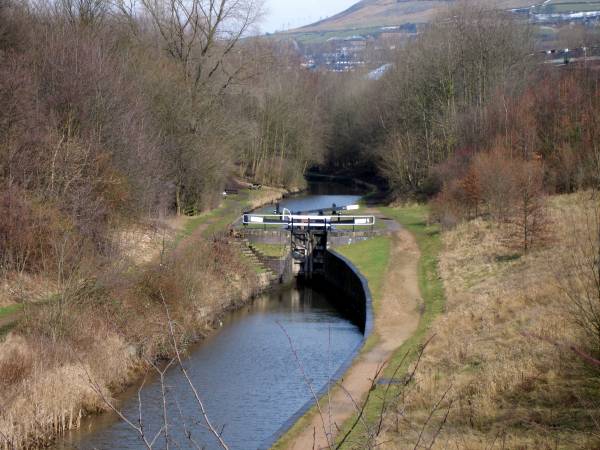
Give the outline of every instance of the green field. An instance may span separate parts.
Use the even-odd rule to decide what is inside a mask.
[[[272,36],[277,39],[292,37],[299,42],[305,44],[320,44],[328,41],[329,39],[336,38],[340,39],[347,38],[358,35],[364,35],[362,36],[377,34],[381,32],[381,26],[368,26],[361,28],[352,28],[344,30],[326,31],[306,31],[304,32],[300,31],[293,33],[283,33]]]
[[[553,0],[547,4],[538,6],[533,10],[537,14],[553,14],[585,12],[596,11],[600,11],[600,2],[598,1],[585,2],[581,1]]]
[[[333,38],[342,39],[357,35],[366,36],[378,36],[382,31],[382,27],[391,25],[395,26],[408,23],[421,24],[427,23],[447,9],[447,2],[441,1],[412,1],[393,2],[386,0],[360,1],[352,11],[346,11],[312,25],[287,32],[283,32],[270,35],[271,40],[286,40],[291,38],[304,44],[322,44]],[[501,7],[506,9],[515,8],[528,8],[531,4],[540,3],[532,9],[535,14],[559,14],[583,12],[600,11],[600,1],[552,0],[544,6],[541,2],[528,2],[524,0],[504,1]]]

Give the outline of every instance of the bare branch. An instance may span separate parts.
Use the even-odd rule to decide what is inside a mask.
[[[326,423],[325,416],[321,408],[319,400],[307,375],[304,369],[304,367],[300,359],[291,337],[287,331],[278,320],[276,323],[280,328],[287,338],[292,352],[298,367],[302,375],[304,381],[306,385],[310,391],[313,398],[319,414],[324,434],[327,441],[328,448],[333,448],[332,437],[327,431],[327,427]]]
[[[199,407],[204,421],[209,430],[213,435],[221,447],[225,450],[229,450],[229,448],[223,439],[221,435],[212,424],[209,418],[203,402],[186,369],[183,363],[176,339],[172,320],[170,314],[169,309],[163,294],[161,293],[161,297],[165,311],[167,316],[169,332],[178,365],[188,384],[194,395],[195,400]]]

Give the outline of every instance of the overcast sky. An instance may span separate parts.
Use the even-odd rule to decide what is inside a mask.
[[[308,24],[330,16],[342,11],[354,4],[359,0],[266,0],[265,5],[265,17],[260,25],[263,32],[271,32],[280,30],[293,28]]]

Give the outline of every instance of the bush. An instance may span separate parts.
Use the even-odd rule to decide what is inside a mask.
[[[55,256],[57,252],[57,247],[69,229],[68,222],[60,213],[49,204],[43,206],[28,198],[27,193],[14,186],[9,186],[0,193],[0,243],[1,267],[3,271],[15,270],[21,272],[25,271],[34,272],[44,269],[49,270],[56,267]]]
[[[545,213],[543,182],[544,172],[542,164],[537,161],[522,161],[514,170],[514,187],[517,194],[512,209],[512,214],[508,221],[513,226],[508,238],[508,245],[524,252],[529,251],[532,247],[544,244],[549,237],[548,220]]]
[[[453,168],[450,173],[463,173],[460,177],[447,177],[441,192],[434,201],[432,210],[435,218],[447,227],[454,226],[460,221],[472,219],[484,214],[496,222],[509,224],[505,242],[508,246],[526,252],[535,245],[544,243],[548,237],[548,221],[544,212],[544,167],[539,159],[527,161],[513,155],[507,150],[500,147],[489,152],[477,154],[464,169]]]

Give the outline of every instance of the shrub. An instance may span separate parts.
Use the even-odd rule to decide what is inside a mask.
[[[68,230],[68,223],[60,213],[49,204],[43,206],[30,199],[26,192],[13,185],[0,192],[0,249],[2,270],[32,271],[55,268],[56,262],[53,257],[61,240]]]
[[[505,148],[496,148],[491,151],[479,154],[474,160],[473,165],[473,169],[479,183],[479,189],[482,201],[485,206],[487,213],[494,219],[498,221],[505,221],[511,216],[511,209],[518,194],[515,179],[515,172],[523,160],[513,157]]]
[[[514,187],[517,194],[512,209],[512,213],[508,221],[513,227],[508,237],[508,245],[524,252],[529,251],[533,246],[545,243],[549,237],[549,223],[545,213],[543,182],[544,173],[542,164],[537,161],[522,161],[514,170]]]

